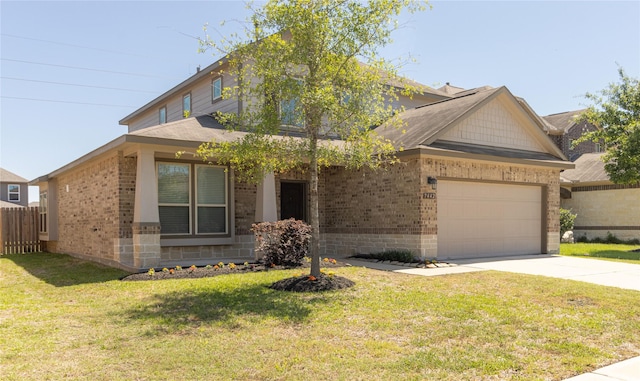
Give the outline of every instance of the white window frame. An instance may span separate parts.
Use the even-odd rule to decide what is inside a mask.
[[[159,109],[159,124],[163,124],[167,123],[167,108],[168,107],[164,106]]]
[[[222,76],[220,76],[213,79],[212,78],[211,87],[211,93],[212,103],[221,99],[222,99],[222,88],[223,90]],[[219,93],[216,97],[216,88],[220,89],[219,90]],[[216,83],[219,83],[219,86],[216,87]]]
[[[39,233],[46,234],[48,233],[48,228],[47,224],[48,218],[48,191],[42,191],[39,195],[39,216],[40,220]]]
[[[192,113],[192,104],[191,93],[188,93],[182,96],[182,109],[183,117],[186,118],[190,117]],[[188,104],[184,101],[187,101],[188,99]]]
[[[163,203],[158,200],[158,207],[166,206],[167,207],[176,206],[180,207],[188,206],[189,210],[188,233],[184,232],[176,233],[161,233],[162,236],[173,237],[205,237],[228,236],[230,233],[230,214],[229,176],[226,166],[165,161],[158,161],[156,164],[156,175],[159,180],[159,171],[160,165],[172,165],[188,167],[188,203]],[[225,195],[224,204],[199,204],[197,194],[197,167],[214,167],[224,169],[224,183]],[[198,207],[224,207],[224,232],[203,233],[199,233],[198,220]]]
[[[296,110],[301,102],[301,98],[297,97],[293,99],[288,99],[284,100],[281,96],[277,103],[278,109],[278,115],[282,126],[294,129],[302,129],[305,127],[305,123],[304,119],[300,120],[298,125],[295,123],[298,115],[296,115]],[[304,80],[299,78],[295,80],[300,84]],[[285,109],[291,112],[290,116],[289,114],[284,112]],[[293,119],[294,123],[286,123],[291,121]],[[290,110],[288,106],[294,106]],[[287,107],[283,107],[285,104]],[[285,122],[285,116],[287,120]]]
[[[20,184],[8,184],[7,187],[8,192],[7,197],[8,201],[11,202],[20,202],[20,195],[21,191]],[[17,187],[17,190],[12,190],[12,187]],[[17,196],[17,198],[12,200],[12,196]]]
[[[192,189],[191,185],[192,181],[192,171],[190,163],[166,162],[160,162],[160,161],[156,163],[156,177],[158,182],[160,178],[159,173],[160,166],[164,164],[167,165],[179,166],[183,166],[188,167],[188,199],[187,203],[164,203],[158,200],[158,208],[163,207],[182,207],[187,206],[189,210],[188,217],[188,232],[170,233],[161,233],[162,235],[173,236],[178,236],[191,235],[193,231],[192,228],[192,196]]]
[[[224,166],[220,166],[204,164],[195,164],[193,167],[194,173],[194,177],[192,184],[195,190],[195,195],[193,205],[195,212],[194,220],[195,228],[195,235],[215,235],[228,234],[229,230],[229,197],[228,176],[228,172]],[[224,191],[225,198],[223,204],[199,204],[198,201],[197,187],[198,181],[198,174],[197,167],[213,167],[222,169],[224,174]],[[198,215],[198,207],[224,207],[225,211],[224,215],[225,227],[224,232],[204,233],[200,233],[198,223],[199,220]]]

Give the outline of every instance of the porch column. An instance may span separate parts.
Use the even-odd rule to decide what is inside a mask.
[[[266,175],[262,181],[257,187],[257,194],[255,220],[257,222],[274,222],[278,220],[277,215],[276,199],[275,178],[274,173],[272,171]]]
[[[132,227],[133,251],[133,266],[141,269],[145,269],[158,266],[161,258],[160,245],[160,224],[158,206],[158,194],[154,151],[140,147],[137,154],[137,165],[135,195],[134,217]]]

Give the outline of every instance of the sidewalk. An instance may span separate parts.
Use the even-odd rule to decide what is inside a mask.
[[[639,356],[595,370],[591,372],[576,376],[565,380],[566,381],[636,381],[640,380],[640,356]]]
[[[344,261],[354,266],[424,276],[436,276],[489,270],[513,272],[547,276],[569,279],[610,286],[640,290],[640,270],[633,267],[640,267],[634,264],[629,270],[619,264],[606,262],[600,263],[596,260],[553,256],[525,256],[505,259],[507,260],[490,259],[485,262],[479,260],[462,262],[449,267],[427,268],[419,268],[403,266],[399,264],[386,263],[348,258]],[[639,356],[580,375],[569,378],[564,381],[640,381],[640,356]],[[582,261],[596,261],[584,263],[590,266],[575,266]],[[597,271],[590,270],[593,266]],[[579,262],[574,262],[574,258]],[[537,268],[539,264],[542,268]]]

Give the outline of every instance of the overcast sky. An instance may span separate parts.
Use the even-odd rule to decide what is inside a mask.
[[[202,37],[205,23],[214,38],[237,31],[248,13],[242,1],[189,2],[185,1],[73,1],[2,1],[0,5],[1,44],[0,113],[0,166],[30,180],[49,173],[125,133],[127,128],[117,123],[122,118],[195,73],[197,66],[205,67],[218,58],[209,53],[199,54],[197,37]],[[394,33],[394,43],[379,52],[387,59],[412,57],[418,62],[402,67],[403,74],[423,84],[439,87],[448,82],[458,87],[505,86],[515,95],[523,97],[538,114],[544,115],[583,108],[588,104],[583,94],[597,91],[618,80],[618,64],[634,77],[640,77],[640,1],[434,1],[432,10],[403,17],[403,28]],[[31,188],[29,201],[37,201],[37,188]]]

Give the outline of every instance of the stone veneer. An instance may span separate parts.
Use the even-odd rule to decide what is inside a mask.
[[[575,222],[574,238],[584,237],[588,239],[605,238],[609,232],[622,240],[640,239],[640,190],[640,186],[602,185],[604,186],[578,187],[572,189],[571,199],[562,199],[562,207],[570,210],[577,215]]]

